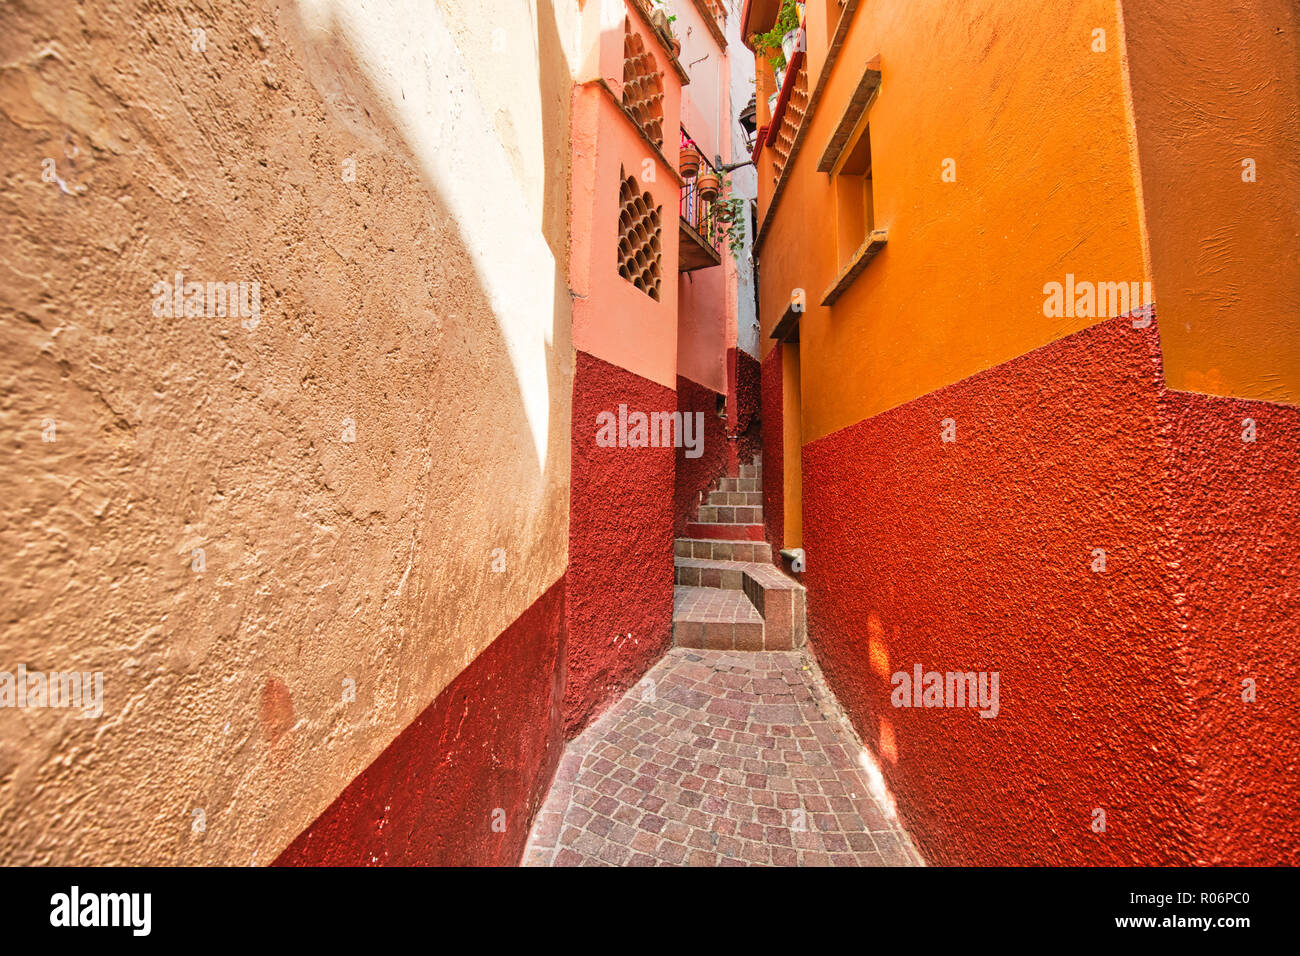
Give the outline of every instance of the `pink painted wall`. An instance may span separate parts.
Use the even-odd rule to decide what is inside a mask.
[[[681,121],[711,161],[719,151],[723,152],[724,162],[729,161],[729,136],[719,134],[726,129],[729,70],[726,53],[706,25],[695,5],[689,0],[676,0],[670,7],[677,18],[672,27],[682,46],[679,59],[691,80],[683,91]]]
[[[735,264],[724,247],[721,266],[681,274],[679,285],[677,368],[679,375],[722,394],[728,391],[726,351],[736,343]],[[730,162],[730,136],[725,134],[733,120],[729,92],[729,65],[726,51],[709,29],[694,2],[679,0],[671,6],[677,18],[672,27],[683,46],[679,58],[690,77],[690,83],[681,90],[681,122],[711,162],[721,151],[723,162]]]
[[[624,19],[611,26],[599,23],[600,33],[584,63],[590,72],[574,88],[572,115],[572,146],[570,284],[574,297],[573,335],[576,348],[672,389],[675,384],[677,358],[678,264],[677,214],[680,198],[680,181],[676,172],[681,84],[660,41],[634,11],[625,18],[655,58],[664,80],[663,120],[665,150],[655,150],[619,103],[623,67]],[[649,193],[661,211],[661,297],[658,302],[619,275],[617,262],[620,168],[623,176],[636,176],[641,190]],[[601,5],[589,3],[584,13],[585,28],[596,29],[592,8]]]
[[[677,366],[679,374],[720,393],[727,392],[726,349],[734,344],[734,310],[728,319],[726,288],[734,286],[734,279],[728,276],[730,260],[724,250],[724,265],[681,274],[677,284],[679,307],[678,323]]]

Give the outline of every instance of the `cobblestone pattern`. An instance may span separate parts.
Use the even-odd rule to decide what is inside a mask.
[[[674,648],[601,719],[570,744],[529,840],[523,865],[848,865],[919,865],[920,859],[896,818],[872,795],[859,757],[863,752],[809,654],[803,651],[745,653]]]

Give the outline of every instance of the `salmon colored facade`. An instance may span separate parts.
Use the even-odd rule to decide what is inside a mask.
[[[897,796],[900,812],[927,858],[946,863],[1295,863],[1296,781],[1285,769],[1300,757],[1300,731],[1284,687],[1298,660],[1289,636],[1300,613],[1284,569],[1296,557],[1294,496],[1277,490],[1294,477],[1300,424],[1297,303],[1296,12],[1293,4],[1255,0],[1228,14],[1208,5],[972,0],[963,4],[814,0],[796,5],[801,24],[780,89],[768,49],[757,44],[760,301],[767,530],[773,548],[804,548],[810,643]],[[895,678],[921,664],[925,672],[1000,672],[1002,701],[998,716],[897,706]],[[742,29],[751,45],[777,21],[779,0],[748,0]]]

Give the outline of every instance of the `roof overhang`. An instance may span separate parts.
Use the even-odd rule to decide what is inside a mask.
[[[780,8],[781,0],[746,0],[741,16],[740,29],[742,40],[746,46],[752,50],[749,38],[755,34],[766,32],[776,21]]]

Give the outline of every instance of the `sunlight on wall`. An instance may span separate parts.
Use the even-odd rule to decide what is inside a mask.
[[[519,181],[441,11],[426,0],[395,0],[381,4],[365,4],[360,0],[298,0],[303,21],[315,31],[343,30],[372,86],[384,96],[421,168],[458,226],[506,343],[542,474],[545,470],[550,402],[547,377],[547,348],[551,345],[557,264],[534,218],[525,185]],[[538,63],[524,64],[514,50],[505,67],[529,79],[516,85],[518,94],[537,100]],[[538,139],[520,145],[528,169],[541,170],[545,161]],[[442,305],[454,316],[456,302]],[[536,47],[531,43],[526,46],[536,60]],[[531,103],[540,119],[540,101]]]

